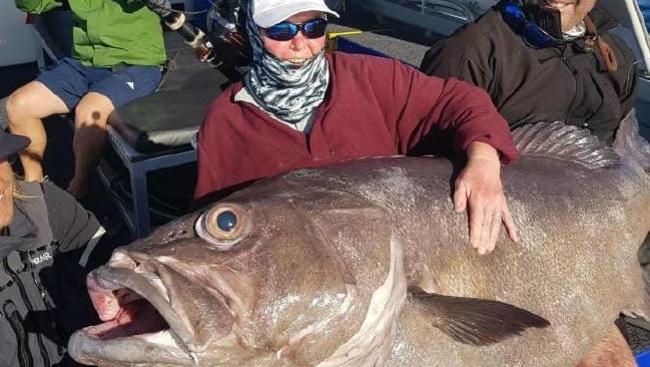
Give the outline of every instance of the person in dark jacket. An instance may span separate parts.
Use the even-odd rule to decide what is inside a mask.
[[[611,144],[621,120],[634,108],[636,78],[633,54],[624,41],[610,32],[617,22],[602,10],[594,7],[596,0],[539,0],[532,4],[511,0],[502,1],[475,22],[462,28],[449,38],[439,42],[426,54],[420,69],[427,74],[442,77],[455,77],[480,87],[488,92],[497,108],[513,129],[524,124],[542,121],[562,121],[568,124],[586,128],[603,141]]]
[[[51,366],[65,363],[65,349],[69,335],[75,330],[97,320],[85,290],[85,266],[92,250],[103,233],[103,229],[93,215],[81,207],[71,195],[49,183],[21,182],[16,179],[7,157],[19,152],[29,144],[29,139],[16,135],[8,134],[0,130],[0,366]]]
[[[209,197],[219,196],[259,179],[306,167],[317,167],[365,157],[409,154],[429,137],[443,139],[468,161],[455,182],[454,202],[457,212],[469,209],[470,244],[483,254],[493,251],[502,223],[506,226],[512,239],[516,239],[515,227],[506,202],[500,178],[500,160],[507,163],[518,157],[507,124],[497,112],[485,92],[467,83],[430,77],[396,60],[368,56],[324,52],[326,14],[337,16],[322,0],[251,0],[248,7],[247,32],[253,51],[253,62],[242,83],[236,83],[218,97],[209,109],[198,136],[198,180],[195,197],[200,202]]]

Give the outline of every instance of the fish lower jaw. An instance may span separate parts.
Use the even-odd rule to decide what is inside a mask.
[[[197,365],[200,348],[195,347],[191,344],[186,344],[182,339],[166,322],[158,312],[150,312],[153,308],[143,297],[129,303],[126,308],[119,311],[114,318],[97,325],[87,327],[77,332],[75,338],[71,338],[69,348],[76,350],[78,355],[71,354],[75,360],[82,363],[94,365],[103,365],[106,360],[112,364],[128,364],[151,361],[153,356],[159,355],[163,356],[159,363],[169,363],[181,365]]]
[[[198,364],[198,355],[178,346],[177,338],[170,329],[146,334],[135,335],[130,337],[107,340],[98,339],[87,329],[77,331],[71,338],[68,345],[68,350],[71,357],[78,362],[90,365],[130,365],[154,361],[161,364],[169,364],[193,366]]]
[[[193,331],[187,326],[188,321],[173,309],[164,286],[157,275],[153,273],[138,273],[127,267],[99,267],[87,277],[88,290],[94,306],[103,323],[88,327],[78,332],[76,340],[83,344],[74,347],[91,356],[98,350],[111,354],[109,360],[121,361],[124,348],[128,349],[140,344],[143,349],[161,350],[160,354],[173,354],[175,360],[179,358],[184,362],[191,361],[191,365],[195,364],[195,350],[201,350],[193,347]],[[121,347],[115,349],[116,344]],[[133,354],[142,354],[140,351]]]
[[[108,324],[106,323],[98,325],[92,326],[82,329],[82,331],[86,337],[98,341],[110,341],[119,340],[126,341],[130,339],[136,339],[144,341],[151,344],[180,349],[176,342],[177,338],[171,329],[166,329],[158,331],[133,335],[129,336],[113,338],[108,338],[102,337],[101,332],[99,334],[97,330],[101,330],[102,326]]]

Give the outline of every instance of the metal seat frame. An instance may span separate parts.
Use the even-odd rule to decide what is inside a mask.
[[[192,146],[187,146],[169,150],[159,153],[141,153],[136,150],[121,136],[109,126],[108,133],[109,144],[129,172],[130,181],[131,207],[119,200],[115,200],[117,206],[129,229],[135,238],[141,238],[147,236],[151,231],[151,227],[149,210],[148,185],[147,175],[149,172],[195,162],[197,158],[196,152]],[[106,160],[102,160],[97,170],[100,179],[104,186],[109,188],[115,177],[114,172]]]

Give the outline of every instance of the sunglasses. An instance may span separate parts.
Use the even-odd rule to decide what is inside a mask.
[[[292,39],[297,35],[299,31],[306,37],[310,39],[314,39],[322,37],[325,35],[326,28],[328,23],[326,19],[320,18],[316,18],[301,24],[296,24],[286,21],[285,21],[264,29],[266,36],[271,39],[278,41],[287,41]]]
[[[531,46],[535,48],[544,48],[552,45],[556,45],[562,43],[561,41],[555,38],[546,32],[536,24],[528,20],[522,8],[518,4],[507,2],[503,2],[499,4],[499,8],[504,16],[505,21],[515,30],[520,33],[526,42]]]

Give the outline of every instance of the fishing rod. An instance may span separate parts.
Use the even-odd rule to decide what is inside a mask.
[[[165,23],[169,29],[178,33],[183,39],[185,43],[195,50],[197,57],[200,61],[208,64],[214,67],[222,66],[224,63],[230,66],[240,66],[246,64],[250,58],[247,51],[248,49],[246,38],[238,32],[234,26],[228,32],[220,32],[214,40],[214,42],[199,28],[189,22],[184,12],[172,9],[168,0],[142,0],[148,8],[158,15]]]
[[[183,39],[185,43],[195,50],[196,54],[200,61],[216,66],[219,64],[213,45],[207,38],[204,32],[199,28],[188,22],[186,17],[183,12],[172,9],[168,0],[142,0],[148,8],[158,15],[165,23],[169,29],[178,33]]]

